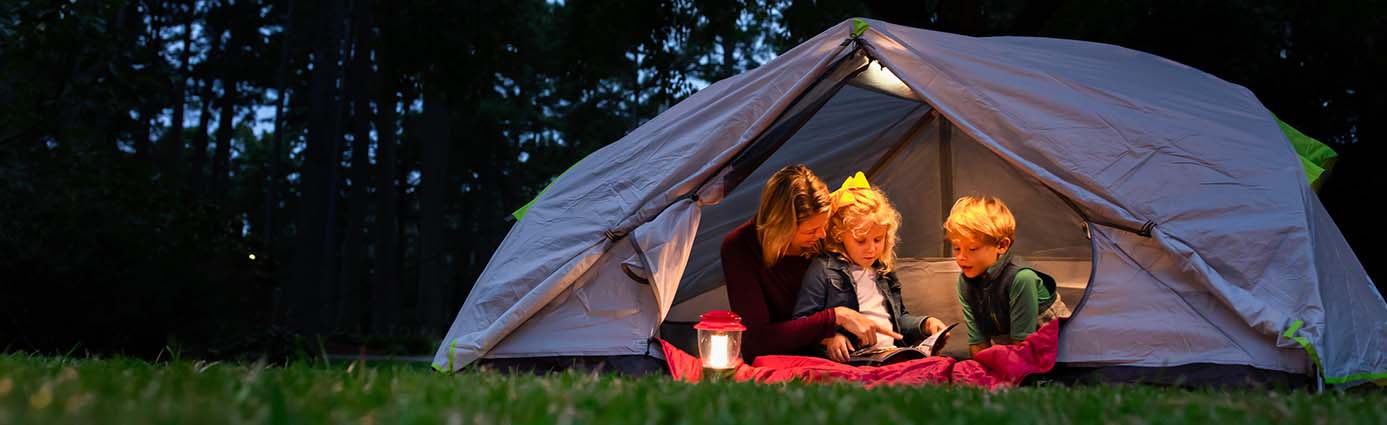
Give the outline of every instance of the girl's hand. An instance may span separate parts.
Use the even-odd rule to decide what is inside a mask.
[[[846,363],[852,350],[852,346],[846,336],[839,334],[835,334],[834,336],[821,340],[821,345],[823,345],[830,359],[840,363]]]
[[[896,339],[904,339],[904,337],[888,328],[883,329],[869,319],[854,310],[844,307],[835,307],[836,324],[855,336],[860,344],[865,347],[875,345],[878,332]]]
[[[922,324],[925,336],[932,335],[945,329],[946,325],[939,319],[935,317],[928,317]],[[950,335],[945,335],[946,337]]]

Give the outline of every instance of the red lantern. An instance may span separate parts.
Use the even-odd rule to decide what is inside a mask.
[[[707,312],[700,316],[700,320],[694,327],[698,332],[698,343],[700,358],[704,368],[721,370],[735,368],[742,363],[740,349],[742,332],[747,329],[741,323],[741,317],[731,311],[721,310]]]

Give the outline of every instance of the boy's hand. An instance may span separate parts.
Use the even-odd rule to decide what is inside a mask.
[[[990,342],[985,342],[978,344],[969,344],[970,357],[975,356],[980,351],[987,348],[991,347]]]
[[[835,334],[834,336],[821,340],[821,345],[823,345],[830,359],[840,363],[846,363],[852,350],[852,346],[847,337],[841,334]]]
[[[921,324],[925,335],[932,335],[943,330],[947,327],[943,321],[935,317],[929,317]],[[951,335],[945,335],[946,338]]]

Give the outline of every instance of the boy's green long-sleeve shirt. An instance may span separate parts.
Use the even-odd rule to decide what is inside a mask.
[[[1014,341],[1020,341],[1037,330],[1040,305],[1048,304],[1054,297],[1044,285],[1041,278],[1031,269],[1021,269],[1016,275],[1008,291],[1010,312],[996,312],[1010,315],[1011,328],[1009,337]],[[957,292],[969,333],[969,345],[980,344],[997,335],[983,335],[974,315],[988,315],[993,314],[988,306],[970,306],[965,297],[966,287],[973,279],[966,278],[961,273],[957,285]],[[988,269],[980,278],[997,275],[1010,259],[1004,257]]]

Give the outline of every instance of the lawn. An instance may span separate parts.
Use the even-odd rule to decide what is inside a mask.
[[[686,384],[658,378],[634,379],[592,375],[510,376],[473,371],[445,377],[415,364],[330,364],[303,362],[285,367],[184,361],[154,363],[130,359],[73,359],[0,353],[0,424],[71,423],[369,423],[599,423],[603,424],[816,423],[1097,423],[1342,423],[1387,424],[1387,406],[1381,392],[1341,393],[1196,391],[1135,386],[1043,387],[998,391],[945,387],[863,389],[847,385],[765,385],[738,383]]]

